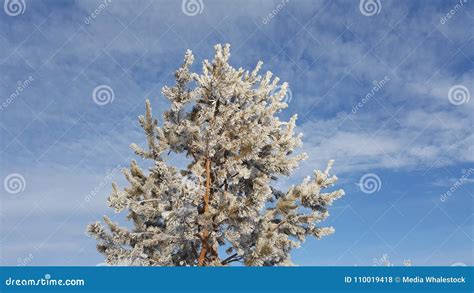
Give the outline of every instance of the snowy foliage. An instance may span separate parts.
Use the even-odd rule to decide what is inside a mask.
[[[294,149],[301,145],[301,134],[294,135],[296,115],[287,122],[281,121],[276,115],[288,105],[283,102],[288,86],[286,82],[279,86],[279,79],[270,72],[260,75],[261,61],[251,72],[233,68],[229,63],[229,45],[216,45],[214,61],[204,60],[201,75],[190,71],[194,58],[190,50],[186,52],[183,65],[175,72],[176,84],[172,87],[164,87],[161,92],[171,103],[170,109],[164,113],[164,122],[160,127],[152,115],[150,101],[146,101],[146,114],[138,118],[147,138],[146,149],[132,144],[135,153],[142,158],[152,160],[154,164],[147,173],[143,172],[134,160],[124,174],[131,185],[122,190],[113,183],[113,192],[107,202],[117,212],[128,210],[128,219],[133,222],[133,229],[123,228],[104,216],[105,227],[99,222],[88,225],[88,233],[98,240],[98,250],[106,256],[106,262],[111,265],[178,266],[208,265],[215,266],[226,265],[237,261],[249,266],[292,265],[289,252],[300,245],[307,236],[321,237],[333,233],[334,228],[316,226],[329,215],[327,207],[344,194],[342,190],[324,192],[336,182],[337,177],[329,174],[332,164],[332,160],[325,171],[314,171],[314,176],[285,191],[272,187],[271,182],[281,176],[289,176],[306,154],[292,155]],[[163,158],[170,151],[190,157],[193,161],[183,171],[168,165]]]

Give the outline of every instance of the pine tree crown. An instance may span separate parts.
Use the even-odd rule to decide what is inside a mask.
[[[330,160],[325,171],[315,170],[312,178],[308,177],[301,183],[283,191],[274,185],[276,179],[289,176],[302,160],[307,158],[305,153],[293,155],[294,150],[301,145],[301,134],[295,134],[296,114],[287,122],[279,120],[278,113],[288,106],[284,101],[288,88],[288,83],[279,84],[279,78],[268,72],[258,75],[263,62],[258,62],[254,70],[235,69],[229,63],[230,45],[215,45],[215,55],[213,61],[203,60],[201,75],[189,70],[195,58],[190,50],[186,52],[183,64],[175,73],[176,85],[163,87],[162,94],[172,103],[168,111],[164,112],[162,126],[152,116],[151,104],[147,99],[145,116],[139,116],[139,122],[146,135],[148,147],[142,148],[135,144],[130,145],[139,157],[153,161],[153,166],[145,174],[134,159],[123,172],[130,186],[121,190],[114,182],[108,204],[117,212],[128,211],[127,219],[133,222],[133,229],[123,228],[104,215],[104,221],[108,229],[98,222],[88,225],[88,233],[98,240],[97,249],[106,256],[106,262],[111,265],[132,265],[183,266],[206,265],[220,266],[238,262],[251,266],[276,265],[292,265],[290,254],[292,249],[300,246],[307,236],[319,238],[334,232],[333,227],[320,227],[316,225],[329,216],[328,206],[344,194],[343,190],[325,191],[337,182],[337,177],[329,173],[334,161]],[[169,152],[184,155],[192,161],[184,170],[169,165],[164,159]]]

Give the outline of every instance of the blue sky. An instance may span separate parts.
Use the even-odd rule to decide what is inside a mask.
[[[198,9],[196,16],[178,1],[41,1],[23,0],[18,11],[4,5],[0,14],[0,175],[4,187],[0,189],[0,265],[95,265],[104,259],[95,249],[95,242],[84,234],[86,224],[107,214],[124,224],[125,215],[115,214],[106,205],[111,181],[126,185],[117,167],[125,167],[134,156],[128,145],[133,142],[142,145],[146,142],[137,123],[137,116],[143,114],[145,98],[150,98],[157,118],[169,106],[161,94],[161,86],[173,84],[173,72],[181,62],[186,49],[192,49],[196,59],[194,70],[200,70],[200,61],[212,57],[214,43],[231,43],[232,65],[252,69],[259,59],[264,62],[263,70],[270,70],[290,85],[291,97],[283,118],[299,113],[298,128],[304,133],[303,148],[310,156],[284,185],[296,183],[317,168],[322,169],[330,158],[335,160],[334,170],[347,194],[330,209],[330,216],[324,224],[335,226],[336,233],[321,240],[310,239],[292,255],[297,265],[374,265],[385,253],[396,266],[409,259],[415,265],[450,265],[454,263],[473,265],[474,155],[473,113],[474,73],[473,3],[460,1],[375,1],[375,12],[355,1],[196,1]],[[95,104],[91,94],[101,84],[113,89],[114,100],[104,105]],[[361,182],[368,177],[377,180],[373,194],[368,192]],[[16,176],[20,181],[20,187],[6,184]],[[445,201],[440,199],[451,190]]]

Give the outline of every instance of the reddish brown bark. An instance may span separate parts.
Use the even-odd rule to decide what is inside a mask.
[[[207,254],[209,250],[214,253],[210,248],[208,243],[209,233],[208,229],[204,229],[201,233],[200,238],[201,236],[201,250],[198,259],[198,266],[202,266],[206,265],[207,261]],[[209,157],[206,160],[206,189],[205,193],[203,197],[203,213],[206,214],[209,210],[210,189],[211,185],[211,163]]]
[[[203,230],[201,234],[201,250],[198,259],[198,265],[201,266],[205,266],[207,262],[208,240],[207,242],[208,237],[208,233],[207,230]]]
[[[208,212],[209,208],[210,189],[211,185],[211,163],[209,158],[207,158],[206,163],[206,191],[204,197],[204,213]]]

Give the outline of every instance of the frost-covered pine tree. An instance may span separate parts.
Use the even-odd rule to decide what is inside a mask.
[[[191,73],[190,68],[194,59],[191,50],[186,52],[183,65],[175,72],[176,86],[163,88],[162,93],[171,103],[171,108],[164,113],[162,126],[153,118],[150,102],[146,101],[146,114],[138,118],[147,138],[147,148],[141,148],[135,144],[131,145],[137,155],[154,163],[148,172],[143,172],[134,160],[124,174],[130,185],[121,191],[115,183],[108,204],[118,212],[128,210],[128,219],[133,222],[133,229],[127,229],[104,217],[107,229],[98,222],[88,225],[88,232],[98,240],[98,250],[106,256],[106,262],[111,265],[180,266],[219,266],[237,262],[250,266],[291,265],[290,251],[298,246],[310,235],[319,238],[334,232],[333,227],[320,227],[316,225],[329,215],[327,207],[344,194],[342,190],[323,192],[337,181],[337,177],[329,174],[332,160],[325,171],[314,171],[314,178],[307,177],[302,183],[283,191],[271,186],[278,177],[289,176],[306,154],[292,155],[294,149],[301,145],[301,135],[294,135],[296,115],[287,122],[280,121],[277,114],[288,105],[283,102],[287,89],[287,83],[279,84],[279,79],[268,72],[262,76],[258,74],[262,63],[258,63],[252,72],[236,69],[229,65],[229,45],[216,45],[214,61],[203,61],[202,74]],[[170,165],[163,159],[170,151],[188,157],[191,162],[183,171]]]

